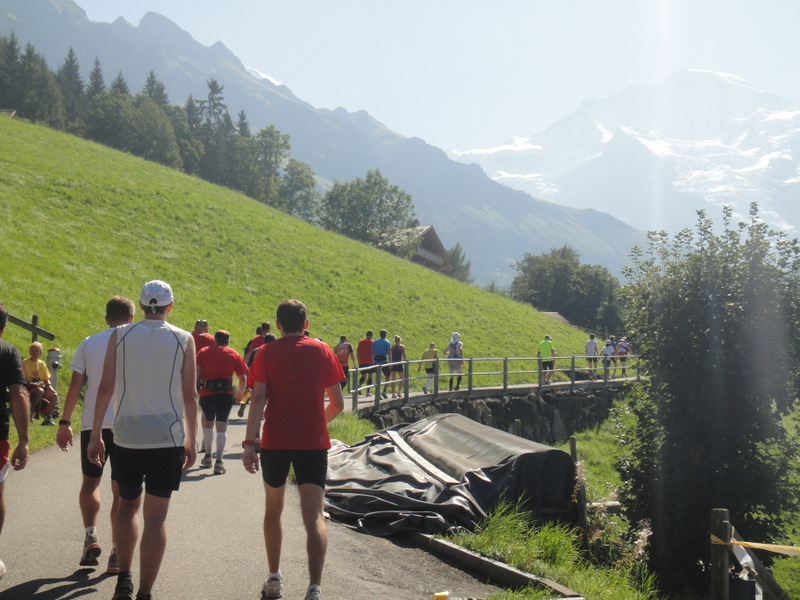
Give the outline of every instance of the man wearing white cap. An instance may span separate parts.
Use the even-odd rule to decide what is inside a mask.
[[[169,284],[155,279],[142,287],[139,305],[145,313],[144,320],[117,327],[110,337],[97,399],[91,437],[87,452],[89,460],[100,466],[105,458],[105,449],[101,434],[103,417],[113,395],[115,401],[114,442],[117,447],[115,456],[120,505],[116,522],[117,550],[120,569],[113,600],[133,600],[132,562],[138,535],[138,513],[143,504],[144,523],[140,556],[140,582],[136,600],[149,600],[166,546],[166,517],[172,491],[178,490],[182,473],[193,465],[196,459],[195,445],[197,414],[195,347],[191,334],[165,322],[173,306],[173,293]],[[119,382],[119,392],[114,396],[115,382]]]

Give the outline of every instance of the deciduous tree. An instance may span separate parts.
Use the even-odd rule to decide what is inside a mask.
[[[397,186],[391,184],[377,169],[368,171],[365,179],[358,178],[352,182],[344,183],[337,182],[325,195],[323,200],[320,221],[323,227],[406,258],[411,255],[416,244],[415,211],[411,196]]]
[[[635,252],[624,291],[632,330],[648,377],[632,403],[637,419],[625,438],[625,452],[618,465],[624,482],[621,498],[626,514],[635,522],[646,518],[653,524],[651,563],[666,590],[690,595],[707,586],[704,569],[708,567],[709,551],[708,525],[711,508],[728,508],[737,531],[747,540],[777,542],[787,535],[789,509],[797,508],[797,447],[789,443],[782,419],[794,406],[798,390],[799,291],[800,251],[796,240],[788,241],[766,229],[753,205],[749,221],[732,227],[730,209],[724,211],[724,232],[715,235],[712,224],[701,211],[696,234],[684,230],[671,241],[665,234],[651,233],[649,254]]]

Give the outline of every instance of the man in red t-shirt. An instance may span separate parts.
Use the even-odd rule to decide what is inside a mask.
[[[247,426],[242,459],[247,472],[254,473],[259,470],[259,459],[255,445],[262,413],[265,419],[261,434],[260,462],[266,493],[264,529],[269,571],[262,589],[262,598],[276,598],[282,596],[282,576],[280,570],[281,538],[281,518],[286,480],[290,466],[294,468],[306,532],[310,583],[307,596],[319,597],[319,589],[327,545],[327,532],[323,511],[327,465],[327,451],[331,446],[326,425],[343,410],[344,401],[340,384],[344,374],[340,364],[330,347],[320,341],[303,335],[309,324],[305,305],[297,300],[287,300],[278,307],[275,321],[282,338],[261,347],[252,364],[254,388]],[[325,405],[326,391],[330,402]]]
[[[225,474],[223,457],[227,440],[227,422],[234,400],[234,393],[232,379],[235,373],[238,377],[238,388],[235,393],[236,403],[240,402],[245,389],[248,370],[241,356],[237,351],[229,347],[230,333],[221,329],[214,334],[215,344],[205,348],[198,353],[196,358],[198,375],[202,382],[199,403],[204,416],[203,438],[205,454],[201,462],[201,467],[210,468],[212,461],[211,453],[215,427],[217,449],[216,460],[214,467],[214,474]]]
[[[214,344],[214,337],[208,333],[210,327],[206,319],[198,319],[195,324],[194,329],[191,333],[192,337],[194,338],[196,354],[200,352],[203,348],[211,346]]]
[[[372,385],[372,376],[373,370],[368,368],[373,365],[373,355],[372,351],[373,335],[373,331],[367,331],[364,339],[360,340],[357,346],[357,351],[358,365],[360,374],[358,386],[360,389],[366,377],[367,381],[367,387],[364,391],[365,395],[368,391],[368,387]]]

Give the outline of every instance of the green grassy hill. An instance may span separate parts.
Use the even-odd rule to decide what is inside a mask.
[[[277,303],[289,297],[302,300],[309,307],[312,335],[331,343],[344,333],[354,343],[369,329],[402,335],[410,359],[417,359],[432,340],[442,350],[454,330],[461,332],[467,357],[533,356],[544,333],[552,334],[561,355],[581,354],[585,335],[526,306],[461,283],[378,250],[322,230],[234,192],[163,167],[47,128],[1,117],[0,128],[0,206],[5,217],[0,229],[0,298],[14,315],[29,321],[32,313],[40,316],[40,326],[57,334],[53,344],[61,348],[65,367],[82,338],[103,328],[104,303],[118,293],[137,301],[142,282],[159,278],[171,283],[176,299],[170,322],[190,330],[197,318],[207,318],[212,331],[226,328],[232,335],[231,345],[240,351],[262,320],[273,321]],[[10,324],[4,337],[26,351],[30,334]],[[64,394],[69,377],[62,377],[58,384]]]

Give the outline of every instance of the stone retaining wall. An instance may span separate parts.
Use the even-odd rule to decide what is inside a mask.
[[[516,419],[521,420],[521,437],[549,445],[565,441],[576,432],[592,427],[606,419],[613,401],[623,396],[625,390],[621,387],[598,390],[548,391],[520,395],[508,394],[495,398],[472,399],[454,396],[434,402],[410,405],[389,409],[372,414],[369,418],[379,430],[403,423],[411,423],[434,414],[459,413],[477,422],[513,433]]]

